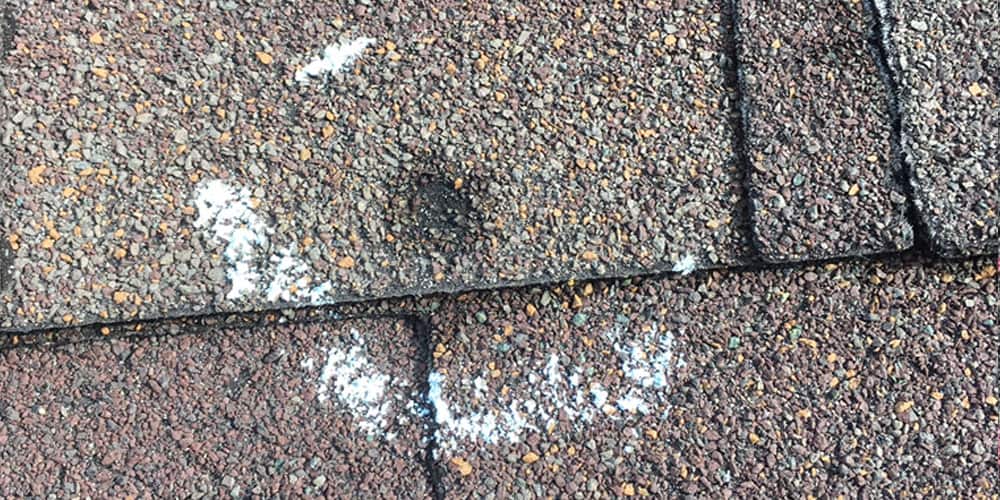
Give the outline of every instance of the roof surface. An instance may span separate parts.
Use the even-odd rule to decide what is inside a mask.
[[[991,494],[998,478],[1000,343],[996,270],[1000,116],[997,49],[1000,12],[981,3],[958,0],[789,2],[676,0],[637,3],[407,2],[387,7],[364,2],[0,0],[0,459],[0,492],[8,496],[327,496],[350,490],[367,497],[465,498],[471,496],[760,496],[783,490],[830,496]]]
[[[754,235],[764,259],[777,262],[875,253],[910,248],[914,234],[905,217],[906,196],[892,175],[891,126],[888,98],[867,38],[871,29],[861,2],[746,2],[739,2],[737,29],[745,124]]]
[[[975,260],[962,263],[852,263],[767,271],[705,272],[683,278],[663,277],[468,294],[377,305],[338,313],[370,318],[336,320],[329,314],[295,313],[284,323],[263,317],[249,323],[188,320],[109,328],[84,342],[44,347],[6,348],[0,356],[0,458],[16,466],[0,473],[0,489],[11,494],[117,495],[320,494],[353,491],[374,496],[465,498],[493,493],[502,496],[725,494],[750,497],[776,490],[833,495],[868,491],[944,495],[993,491],[998,481],[996,447],[1000,336],[995,312],[1000,304],[993,261]],[[407,316],[403,320],[379,313],[380,306]]]

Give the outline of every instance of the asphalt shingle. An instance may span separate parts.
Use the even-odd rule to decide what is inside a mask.
[[[997,251],[1000,240],[998,205],[1000,170],[1000,32],[1000,20],[994,3],[963,0],[876,0],[881,17],[884,43],[888,50],[890,66],[896,79],[901,126],[902,155],[911,172],[914,199],[923,223],[927,226],[933,249],[944,256],[972,255]]]
[[[259,327],[251,331],[219,329],[198,334],[72,344],[63,347],[10,349],[0,355],[0,491],[14,496],[119,497],[131,495],[156,497],[334,495],[347,491],[371,498],[430,495],[423,465],[424,426],[419,395],[427,366],[408,327],[395,319]]]
[[[571,6],[509,2],[469,5],[404,3],[387,8],[332,2],[232,2],[142,4],[133,12],[126,1],[102,1],[85,10],[71,1],[25,0],[16,4],[17,30],[0,72],[8,92],[0,102],[3,183],[0,187],[0,230],[13,253],[11,278],[4,280],[2,327],[10,329],[268,307],[669,269],[686,257],[697,268],[742,262],[747,252],[739,221],[740,179],[734,160],[732,64],[725,52],[728,20],[721,1]],[[320,75],[319,69],[339,65],[342,70]]]
[[[831,1],[812,2],[743,0],[738,2],[737,29],[745,130],[755,240],[764,259],[776,262],[858,255],[899,250],[910,247],[914,236],[905,215],[907,197],[893,178],[888,90],[881,79],[869,42],[867,18],[861,2]]]
[[[0,338],[0,492],[25,496],[286,496],[355,494],[363,497],[594,496],[768,496],[783,490],[819,496],[949,496],[991,492],[1000,480],[996,459],[999,358],[997,262],[977,259],[960,262],[846,262],[790,269],[687,272],[764,260],[779,262],[899,250],[912,245],[906,199],[893,176],[911,175],[914,204],[937,252],[951,257],[996,250],[997,111],[996,18],[969,1],[708,1],[459,4],[439,1],[376,6],[363,2],[95,2],[0,0],[0,323],[5,332],[103,321],[100,325]],[[530,283],[545,287],[443,295],[161,321],[164,317],[214,311],[234,312]],[[733,151],[741,110],[749,172],[739,172]],[[672,270],[686,275],[580,282],[580,278]],[[893,151],[893,109],[902,115],[901,151]],[[752,231],[741,224],[744,203],[751,203]],[[741,200],[744,173],[751,200]]]
[[[1000,337],[995,313],[1000,304],[994,263],[984,260],[959,264],[846,264],[761,272],[710,272],[691,277],[467,295],[443,304],[432,317],[436,345],[433,373],[440,373],[438,452],[444,490],[449,497],[506,496],[641,495],[670,498],[681,494],[754,497],[787,490],[817,496],[890,496],[904,492],[932,497],[992,491],[1000,480],[996,463],[997,410]]]

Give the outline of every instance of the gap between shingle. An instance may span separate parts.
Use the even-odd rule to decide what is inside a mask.
[[[898,75],[892,62],[896,54],[889,35],[894,28],[894,21],[890,13],[892,0],[864,0],[863,3],[868,31],[868,41],[869,51],[875,63],[885,89],[891,132],[890,142],[892,159],[891,163],[892,177],[907,197],[905,215],[913,231],[913,249],[918,253],[928,255],[932,253],[945,256],[941,249],[933,247],[928,226],[916,205],[915,199],[914,172],[906,157],[903,145],[903,136]]]

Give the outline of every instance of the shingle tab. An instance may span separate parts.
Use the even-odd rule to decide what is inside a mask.
[[[65,346],[11,349],[0,353],[0,457],[3,461],[0,489],[5,495],[44,497],[267,497],[336,496],[348,491],[369,498],[430,495],[422,460],[424,431],[419,394],[426,364],[408,327],[397,320],[387,319],[257,327],[251,331],[220,328],[198,334],[92,342]],[[162,326],[152,326],[151,334],[164,333]]]
[[[338,2],[173,2],[139,4],[115,0],[82,10],[76,1],[19,1],[14,46],[0,67],[7,93],[0,102],[0,176],[0,232],[13,249],[12,276],[2,296],[3,328],[20,328],[300,304],[668,269],[688,255],[701,267],[741,262],[746,253],[739,220],[740,180],[733,156],[733,92],[725,50],[728,22],[721,1],[563,4],[496,2],[479,5],[407,2],[384,8]]]
[[[998,205],[1000,170],[1000,41],[1000,17],[994,3],[962,0],[881,0],[875,2],[881,15],[884,41],[888,49],[890,63],[897,81],[903,157],[911,172],[914,197],[921,219],[927,227],[933,249],[946,257],[996,252],[1000,243]]]
[[[870,46],[865,12],[861,2],[833,1],[815,2],[746,0],[738,2],[737,24],[740,71],[744,95],[745,131],[755,239],[764,258],[773,262],[857,255],[899,250],[912,246],[913,232],[905,216],[906,196],[893,177],[889,93],[881,78]]]

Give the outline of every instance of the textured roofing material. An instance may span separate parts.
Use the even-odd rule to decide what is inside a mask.
[[[418,396],[426,365],[410,330],[397,320],[385,319],[292,326],[268,326],[246,331],[218,328],[202,334],[91,342],[51,348],[13,349],[0,353],[0,473],[0,492],[16,496],[119,497],[128,495],[156,497],[334,495],[347,491],[370,497],[429,495],[429,484],[425,478],[422,409]]]
[[[997,487],[998,384],[997,263],[974,255],[996,249],[996,102],[994,11],[969,2],[736,2],[736,20],[722,1],[455,4],[441,1],[375,7],[363,2],[164,2],[0,0],[0,331],[0,496],[332,496],[348,490],[364,497],[465,498],[471,496],[766,496],[792,491],[818,497],[987,494]],[[965,261],[933,262],[924,235],[933,251]]]
[[[914,198],[922,222],[927,226],[933,249],[944,256],[972,255],[997,251],[1000,241],[998,202],[1000,171],[1000,17],[994,3],[962,0],[881,0],[875,2],[881,15],[882,33],[897,85],[903,159],[910,168]]]
[[[430,329],[414,321],[415,330],[390,318],[288,325],[222,326],[198,333],[75,344],[69,346],[7,349],[0,353],[0,441],[6,462],[27,465],[0,471],[0,488],[8,492],[118,495],[138,492],[299,494],[354,489],[373,495],[462,498],[472,494],[594,495],[761,494],[776,490],[852,496],[914,491],[927,496],[990,491],[998,482],[995,454],[998,358],[1000,347],[995,311],[1000,307],[994,262],[980,260],[961,263],[852,263],[767,271],[698,273],[687,277],[622,280],[422,299],[392,307],[421,309]],[[155,336],[172,330],[156,322],[145,330]]]
[[[816,2],[747,0],[738,2],[737,31],[739,36],[738,53],[744,97],[745,131],[755,239],[765,260],[780,262],[896,251],[911,247],[914,233],[905,215],[907,196],[893,177],[888,93],[877,68],[875,54],[868,42],[870,21],[861,2]]]
[[[732,145],[735,138],[733,66],[725,51],[729,22],[720,2],[697,1],[680,4],[538,6],[512,2],[470,5],[404,3],[387,9],[323,2],[287,3],[259,0],[238,8],[234,2],[139,4],[106,0],[82,10],[77,2],[19,1],[12,47],[0,65],[0,76],[9,92],[0,102],[0,176],[0,228],[13,253],[11,277],[4,280],[2,326],[20,328],[271,307],[670,269],[687,255],[704,268],[742,262],[748,254],[738,220],[741,188]],[[331,59],[315,66],[339,71],[295,75],[322,55]]]

